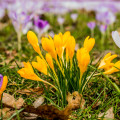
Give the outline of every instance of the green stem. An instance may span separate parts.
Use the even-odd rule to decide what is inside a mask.
[[[91,30],[91,37],[95,38],[94,37],[94,30],[95,29]]]
[[[59,63],[57,59],[56,61],[58,66],[63,76],[65,77],[64,70],[63,72],[62,68]]]
[[[80,94],[81,86],[81,82],[83,74],[84,73],[80,72],[80,76],[79,83],[79,92]]]
[[[21,49],[21,32],[19,32],[17,33],[18,43],[18,51],[22,50]]]
[[[101,35],[101,48],[104,49],[104,45],[105,41],[104,43],[105,39],[105,34],[103,32]]]

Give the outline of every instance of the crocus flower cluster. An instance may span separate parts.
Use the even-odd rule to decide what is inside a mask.
[[[114,23],[116,19],[115,12],[116,12],[115,7],[116,6],[114,6],[110,4],[111,5],[107,4],[109,5],[101,4],[99,5],[97,5],[99,6],[95,8],[97,8],[96,11],[97,12],[96,15],[96,21],[97,19],[100,23],[101,22],[106,25],[109,25]]]
[[[69,31],[65,32],[64,34],[60,33],[55,35],[54,36],[53,38],[49,36],[48,38],[46,37],[42,37],[41,42],[43,50],[45,50],[45,56],[44,53],[43,55],[38,43],[38,39],[36,35],[31,31],[30,30],[27,34],[27,37],[29,42],[32,46],[35,51],[40,55],[38,56],[37,57],[37,61],[33,61],[32,63],[28,62],[24,62],[24,68],[21,69],[17,72],[19,73],[21,77],[32,80],[40,81],[49,85],[53,87],[58,91],[61,96],[61,99],[65,102],[67,92],[76,87],[77,85],[76,89],[80,92],[80,90],[83,90],[79,87],[82,87],[79,81],[81,81],[83,73],[87,70],[87,67],[90,61],[90,57],[89,53],[92,49],[95,43],[95,39],[93,38],[89,38],[89,36],[85,39],[84,44],[82,48],[78,49],[77,54],[76,56],[75,53],[75,43],[76,45],[75,39],[70,33]],[[34,69],[38,70],[41,73],[45,75],[43,76],[48,76],[54,81],[47,81],[42,79],[39,75],[35,73]],[[77,74],[80,74],[77,76],[71,71],[77,70],[78,68],[78,72]],[[78,64],[74,65],[74,59],[77,60]],[[69,86],[74,86],[73,88]]]
[[[6,88],[8,81],[8,80],[7,76],[5,76],[3,77],[0,73],[0,98],[1,100],[1,96],[3,92]]]
[[[114,63],[111,61],[117,57],[117,55],[116,54],[112,55],[110,54],[112,53],[108,53],[108,55],[107,53],[103,59],[102,59],[98,68],[99,69],[104,69],[105,73],[104,71],[104,74],[111,74],[115,72],[118,72],[120,69],[120,61],[118,61],[115,63]]]

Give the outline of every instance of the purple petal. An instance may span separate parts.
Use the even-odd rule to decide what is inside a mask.
[[[60,17],[59,16],[57,20],[60,25],[62,25],[64,22],[64,18]]]
[[[71,13],[71,17],[73,21],[77,21],[76,20],[78,16],[78,14],[77,13],[73,13],[72,15]]]
[[[102,33],[106,33],[105,32],[107,29],[107,25],[100,25],[99,28]]]
[[[3,77],[0,73],[0,89],[1,89],[3,81]]]
[[[95,28],[96,24],[95,22],[90,22],[86,25],[92,30]]]
[[[34,20],[34,25],[39,28],[43,29],[48,25],[48,21],[47,21],[40,19],[36,19],[38,20]]]

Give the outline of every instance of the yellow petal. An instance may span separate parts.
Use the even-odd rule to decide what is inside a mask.
[[[40,55],[41,55],[41,53],[38,42],[38,39],[34,32],[30,31],[28,31],[27,36],[27,38],[29,42],[32,46],[35,51]]]
[[[78,49],[77,54],[78,65],[80,69],[80,72],[83,73],[87,70],[87,67],[90,61],[90,56],[86,49],[84,48],[80,48],[82,49]]]
[[[8,82],[8,80],[7,76],[4,76],[3,78],[3,82],[1,87],[0,90],[2,92],[5,90]]]
[[[29,62],[25,63],[24,61],[24,68],[21,69],[17,71],[20,75],[22,77],[27,79],[36,80],[40,80],[40,78],[35,74],[31,65]]]
[[[112,55],[110,54],[112,53],[108,53],[108,55],[107,53],[103,59],[102,59],[98,68],[99,69],[107,69],[105,67],[110,65],[111,61],[118,56],[116,54]]]
[[[115,58],[118,56],[115,54],[111,56],[110,56],[104,60],[106,61],[104,62],[110,62]]]
[[[43,37],[41,41],[42,42],[42,46],[44,50],[51,54],[52,57],[56,60],[57,60],[57,55],[55,49],[54,43],[52,39],[45,38]]]
[[[87,37],[86,38],[84,42],[84,48],[86,48],[88,52],[90,52],[94,46],[95,42],[95,39],[94,38],[90,38],[89,40],[89,36]]]
[[[32,66],[38,70],[46,75],[47,75],[47,66],[44,60],[42,59],[38,56],[37,57],[37,62],[32,62]]]
[[[67,43],[66,44],[66,56],[68,53],[69,58],[72,59],[74,55],[75,45],[75,40],[73,36],[70,36],[68,39]]]
[[[48,52],[46,55],[46,60],[53,71],[54,68],[53,61],[51,56]]]
[[[119,68],[120,70],[120,61],[119,61],[115,63],[113,67],[105,71],[104,74],[112,74],[112,73],[120,71]]]

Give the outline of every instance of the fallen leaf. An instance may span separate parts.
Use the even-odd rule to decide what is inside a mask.
[[[4,108],[1,110],[0,108],[0,116],[1,118],[1,114],[2,112],[2,116],[3,120],[7,120],[15,111],[11,111],[10,108]]]
[[[99,118],[103,116],[103,114],[105,119],[104,120],[110,119],[114,119],[113,107],[109,108],[111,109],[108,109],[106,113],[100,113],[98,116]]]
[[[32,88],[20,90],[16,91],[21,94],[25,94],[29,96],[30,95],[36,94],[37,95],[41,95],[43,92],[43,88],[38,88],[40,87],[36,88]]]
[[[85,101],[82,96],[81,94],[80,94],[76,91],[71,94],[69,92],[67,98],[68,103],[67,107],[71,109],[76,109],[80,108],[83,109],[84,107]]]
[[[15,106],[18,110],[19,109],[23,106],[24,102],[23,98],[19,98],[15,103],[14,107]]]
[[[40,106],[44,101],[44,97],[40,96],[33,104],[34,107],[36,108]]]
[[[36,108],[35,108],[32,106],[27,106],[25,107],[23,112],[33,113],[38,115],[39,116],[44,119],[53,120],[67,120],[69,116],[70,112],[65,110],[67,109],[65,108],[64,110],[60,110],[55,107],[52,105],[42,105],[40,106]]]
[[[24,112],[23,113],[21,116],[23,119],[28,120],[36,120],[38,116],[38,115],[32,113]]]
[[[59,120],[68,120],[69,116],[71,113],[73,109],[84,108],[85,101],[82,96],[83,95],[81,95],[76,91],[71,94],[69,93],[67,97],[68,105],[62,110],[60,110],[52,105],[40,105],[40,106],[36,108],[33,106],[29,106],[29,105],[25,107],[24,106],[24,110],[23,112],[33,113],[41,117],[42,118],[52,120],[56,120],[54,119]]]
[[[11,95],[7,93],[3,93],[2,102],[4,104],[11,107],[19,109],[21,108],[24,102],[25,101],[21,98],[17,99],[19,100],[15,100],[15,98]]]

